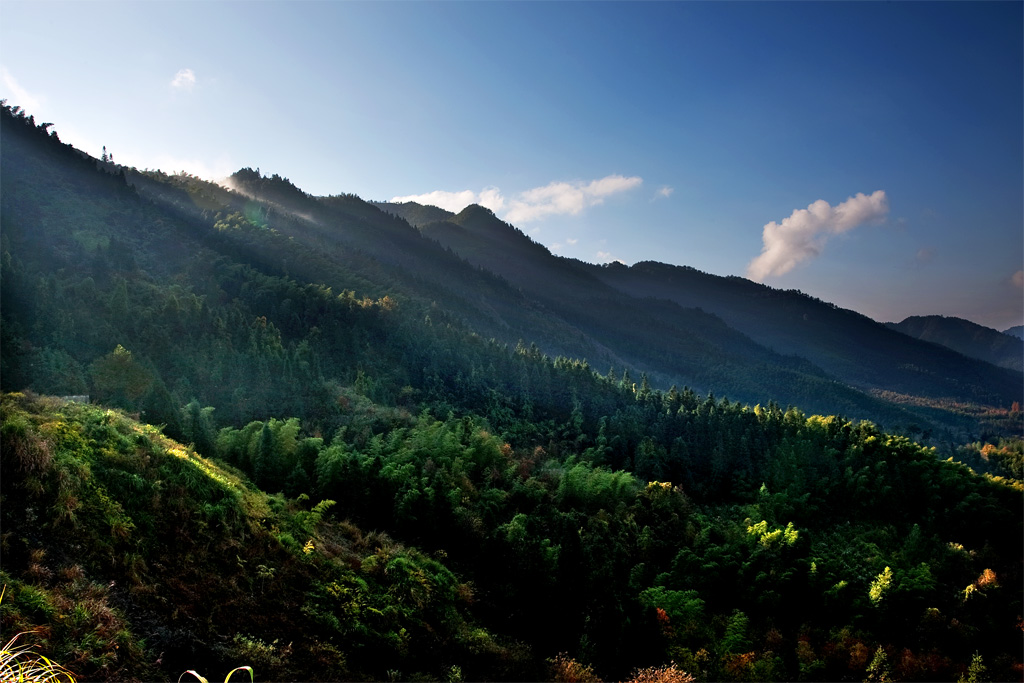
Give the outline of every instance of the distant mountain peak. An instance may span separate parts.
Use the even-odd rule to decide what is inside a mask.
[[[458,225],[472,229],[504,230],[522,233],[519,229],[501,220],[492,210],[477,204],[470,204],[449,220]]]
[[[258,168],[245,167],[235,172],[226,180],[225,184],[228,188],[245,194],[258,196],[278,202],[284,202],[308,199],[309,195],[298,187],[287,178],[277,174],[269,175],[263,175]]]
[[[935,315],[911,316],[898,323],[888,323],[887,326],[913,337],[945,346],[966,356],[983,360],[996,365],[1016,370],[1024,370],[1024,341],[1018,338],[958,317]]]
[[[411,202],[371,202],[374,206],[387,213],[400,217],[416,228],[421,228],[429,223],[450,220],[457,214],[432,205],[427,205]]]
[[[966,319],[954,316],[934,315],[921,315],[909,316],[895,325],[938,325],[955,326],[966,330],[970,330],[976,332],[984,331],[986,333],[994,332],[998,334],[1003,334],[992,328],[987,327]]]
[[[491,209],[478,204],[470,204],[457,214],[459,216],[474,216],[482,214],[492,217],[497,217]]]

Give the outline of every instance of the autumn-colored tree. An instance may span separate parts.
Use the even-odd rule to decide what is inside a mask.
[[[657,667],[650,667],[642,669],[638,669],[634,671],[628,683],[692,683],[696,680],[692,675],[678,668],[679,667],[673,662],[669,664]]]
[[[595,674],[591,666],[578,662],[566,653],[560,653],[554,657],[548,660],[550,677],[551,681],[557,683],[601,683],[601,679]]]

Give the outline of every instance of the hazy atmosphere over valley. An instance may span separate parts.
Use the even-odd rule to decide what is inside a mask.
[[[457,212],[471,202],[486,206],[558,254],[594,263],[655,260],[800,290],[887,323],[915,315],[953,315],[1000,330],[1024,323],[1022,125],[1021,3],[946,3],[710,3],[120,2],[6,2],[0,13],[0,95],[56,126],[63,139],[99,158],[104,144],[121,164],[223,178],[244,165],[283,175],[311,194],[354,193],[367,200],[416,201]]]

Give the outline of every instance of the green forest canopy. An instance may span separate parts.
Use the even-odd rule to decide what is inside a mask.
[[[952,679],[966,673],[978,655],[992,677],[1020,679],[1022,516],[1021,441],[989,439],[944,454],[861,421],[811,415],[770,402],[753,406],[685,388],[661,390],[627,366],[599,373],[587,362],[477,335],[470,323],[476,309],[446,309],[422,298],[394,269],[324,232],[298,240],[271,203],[248,206],[207,182],[96,164],[5,104],[0,250],[3,386],[2,404],[4,601],[0,607],[5,632],[37,628],[45,650],[86,680],[173,678],[188,668],[211,672],[249,663],[265,679],[551,680],[587,672],[613,680],[672,662],[698,679],[773,680]],[[259,178],[276,202],[304,195],[283,178]],[[95,406],[37,394],[90,394]],[[1020,422],[1019,411],[994,416],[990,425]],[[397,222],[388,240],[417,240]],[[502,292],[500,281],[480,272],[479,285]],[[312,245],[331,245],[328,259]]]

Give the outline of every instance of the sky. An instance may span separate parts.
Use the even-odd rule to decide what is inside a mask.
[[[99,157],[105,145],[118,164],[219,178],[245,166],[279,174],[313,195],[352,193],[371,201],[421,201],[454,211],[479,202],[557,254],[593,263],[660,261],[802,291],[885,322],[932,314],[958,316],[1001,330],[1024,322],[1024,8],[1022,2],[241,2],[58,2],[5,0],[0,3],[0,97],[53,125],[61,139]]]

